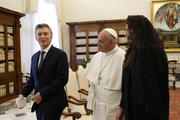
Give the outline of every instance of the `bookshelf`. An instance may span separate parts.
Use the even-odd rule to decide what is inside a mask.
[[[126,20],[124,19],[119,19],[117,20],[106,20],[92,21],[74,22],[68,22],[65,24],[69,25],[70,39],[70,65],[71,69],[75,71],[76,70],[78,65],[83,63],[84,60],[86,60],[90,61],[93,55],[99,51],[97,44],[98,40],[98,34],[102,29],[107,28],[111,28],[115,30],[117,32],[118,36],[118,43],[119,47],[126,50],[127,48],[127,39],[125,36],[126,30],[125,23],[126,25]]]
[[[17,12],[1,7],[0,8],[0,104],[17,96],[19,92],[22,87],[22,78],[21,65],[20,46],[20,27],[21,27],[19,18],[20,19],[25,14]]]

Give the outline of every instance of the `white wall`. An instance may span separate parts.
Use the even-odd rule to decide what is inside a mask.
[[[69,40],[69,30],[68,25],[64,24],[67,22],[91,21],[96,20],[103,20],[120,19],[124,19],[129,15],[136,14],[140,14],[144,15],[148,18],[151,19],[151,0],[56,0],[58,4],[57,6],[59,14],[62,14],[58,16],[62,18],[58,20],[61,24],[62,36],[63,44],[63,48],[66,52],[69,58],[70,53]],[[26,0],[0,0],[0,6],[3,7],[16,11],[21,12],[25,11],[24,10],[24,5]],[[180,53],[170,53],[168,55],[176,56]],[[180,61],[180,56],[179,59]]]
[[[24,10],[24,4],[25,0],[0,0],[0,6],[6,8],[16,11],[21,12],[25,11]]]
[[[62,34],[63,44],[63,48],[69,56],[70,55],[69,38],[69,30],[68,25],[64,24],[67,22],[74,22],[85,21],[104,20],[119,19],[123,19],[127,18],[128,15],[139,14],[141,14],[149,18],[150,20],[151,12],[151,0],[62,0],[62,7],[61,5],[62,11]]]

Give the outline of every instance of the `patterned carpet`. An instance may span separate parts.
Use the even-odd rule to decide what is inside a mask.
[[[168,120],[180,120],[180,89],[175,89],[177,90],[172,90],[168,91],[170,92],[170,118],[169,116],[170,119]]]

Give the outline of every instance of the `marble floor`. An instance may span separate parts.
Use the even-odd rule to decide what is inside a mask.
[[[36,120],[36,117],[35,112],[31,113],[31,108],[33,103],[34,102],[30,100],[31,96],[30,96],[27,98],[26,105],[24,108],[20,109],[15,108],[14,106],[16,99],[11,100],[6,102],[7,103],[0,104],[0,120]],[[72,120],[72,117],[65,118],[62,116],[60,120]],[[89,120],[91,119],[81,118],[79,119],[84,120]]]
[[[27,101],[26,106],[22,109],[18,109],[14,107],[15,99],[14,99],[2,104],[0,104],[0,120],[36,120],[36,116],[34,111],[34,113],[31,113],[31,107],[33,103],[30,99],[31,97],[30,95],[27,99]],[[180,88],[180,82],[178,82],[180,81],[176,82],[176,87],[179,88]],[[178,119],[171,119],[174,120],[180,120]],[[87,120],[85,119],[80,119],[83,120]],[[62,118],[61,120],[63,120]]]
[[[15,99],[12,100],[7,102],[0,105],[0,120],[36,120],[36,118],[35,113],[31,113],[30,110],[31,112],[31,107],[33,102],[31,101],[27,101],[26,106],[22,109],[18,109],[14,107]]]

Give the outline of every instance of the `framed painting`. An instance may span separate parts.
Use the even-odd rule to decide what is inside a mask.
[[[159,36],[162,41],[163,41],[166,53],[167,52],[180,52],[180,0],[159,0],[157,1],[152,1],[151,6],[151,21],[154,27],[158,33]]]

